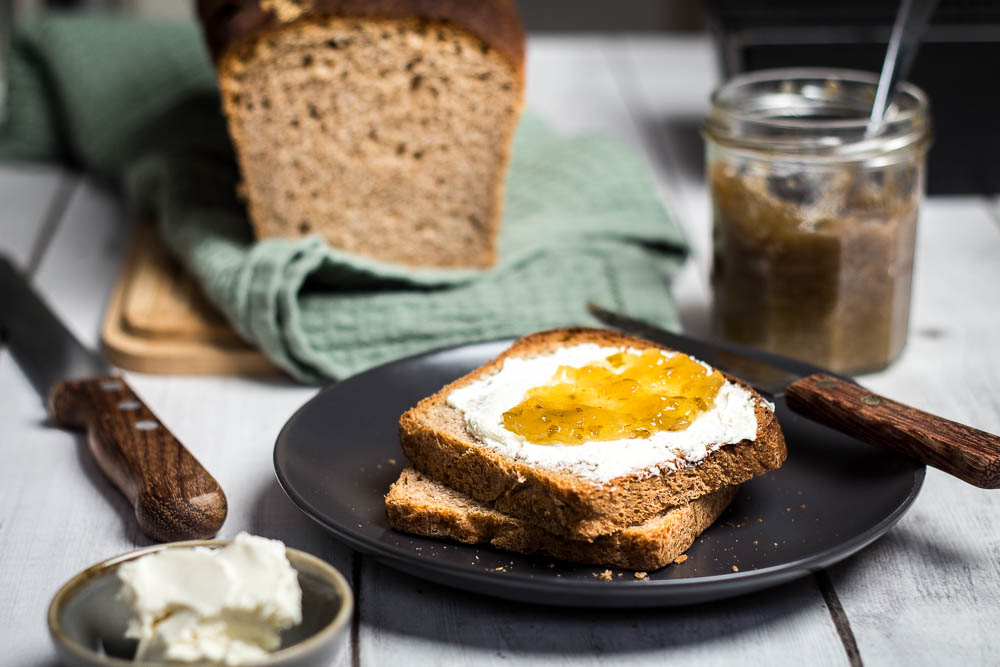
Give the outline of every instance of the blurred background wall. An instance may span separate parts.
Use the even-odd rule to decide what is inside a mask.
[[[642,32],[664,30],[698,30],[704,26],[700,3],[695,0],[627,0],[613,4],[607,0],[521,0],[520,5],[522,16],[529,31],[542,32],[571,32],[600,30]],[[142,15],[178,19],[193,16],[192,0],[0,0],[0,5],[7,5],[7,15],[22,15],[47,7],[91,7],[126,11]]]

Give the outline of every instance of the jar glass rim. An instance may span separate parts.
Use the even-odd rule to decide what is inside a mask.
[[[757,71],[734,76],[711,93],[711,109],[703,124],[705,136],[722,143],[751,150],[820,155],[851,155],[900,150],[927,139],[930,131],[927,96],[916,86],[905,82],[900,84],[889,108],[886,120],[877,133],[869,133],[871,106],[879,78],[874,73],[844,69],[817,68],[783,68]]]

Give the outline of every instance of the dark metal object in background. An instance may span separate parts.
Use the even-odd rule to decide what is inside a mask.
[[[530,32],[554,32],[565,33],[626,31],[630,32],[687,31],[704,29],[704,18],[699,3],[688,0],[629,0],[612,5],[608,0],[519,0],[519,7],[526,30]],[[34,3],[20,3],[34,9],[74,9],[115,11],[147,17],[169,18],[175,20],[192,20],[192,2],[165,2],[161,0],[38,0]],[[25,14],[24,7],[10,0],[0,0],[0,19],[4,18],[6,11],[20,17]],[[0,33],[5,24],[0,21]]]
[[[519,8],[526,30],[530,32],[570,32],[621,31],[636,32],[690,30],[704,29],[704,17],[698,3],[687,0],[628,0],[624,2],[610,3],[606,0],[519,0]]]
[[[1000,3],[969,0],[943,0],[931,18],[908,80],[922,88],[929,96],[935,136],[929,155],[927,191],[931,194],[1000,193],[1000,96],[1000,88],[994,84],[996,63],[1000,62]],[[842,0],[826,3],[809,3],[798,0],[705,0],[724,78],[743,72],[779,67],[837,67],[879,72],[899,0]]]

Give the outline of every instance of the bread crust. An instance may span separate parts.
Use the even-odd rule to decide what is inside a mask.
[[[349,17],[385,19],[407,19],[418,18],[449,23],[467,30],[504,56],[523,80],[525,49],[524,32],[515,0],[360,0],[197,0],[197,11],[213,61],[219,62],[231,45],[252,39],[292,21],[312,17]]]
[[[574,540],[589,540],[642,523],[670,507],[681,505],[726,486],[737,484],[781,466],[787,454],[783,435],[775,417],[762,398],[745,383],[726,374],[726,378],[748,389],[754,395],[757,424],[756,439],[724,445],[694,465],[656,476],[627,475],[601,484],[559,470],[543,468],[515,460],[478,443],[466,430],[462,413],[447,405],[446,398],[453,390],[499,370],[507,357],[536,357],[568,345],[590,343],[601,345],[667,349],[657,343],[612,331],[582,328],[569,328],[541,332],[521,338],[498,358],[439,390],[402,415],[399,426],[400,440],[403,451],[418,470],[456,490],[505,513]]]
[[[431,537],[449,539],[468,544],[489,544],[499,549],[526,554],[542,553],[563,560],[597,565],[649,571],[664,567],[689,548],[696,538],[716,520],[736,495],[739,486],[727,486],[687,504],[669,509],[646,522],[593,540],[568,540],[480,503],[422,475],[418,470],[407,467],[385,496],[388,521],[395,530]]]

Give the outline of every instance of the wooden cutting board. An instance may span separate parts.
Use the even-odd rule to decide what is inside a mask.
[[[107,359],[121,368],[148,373],[202,375],[268,375],[281,372],[262,355],[242,340],[204,296],[198,286],[178,262],[167,253],[152,224],[142,224],[137,228],[125,263],[117,279],[103,322],[102,341]]]

